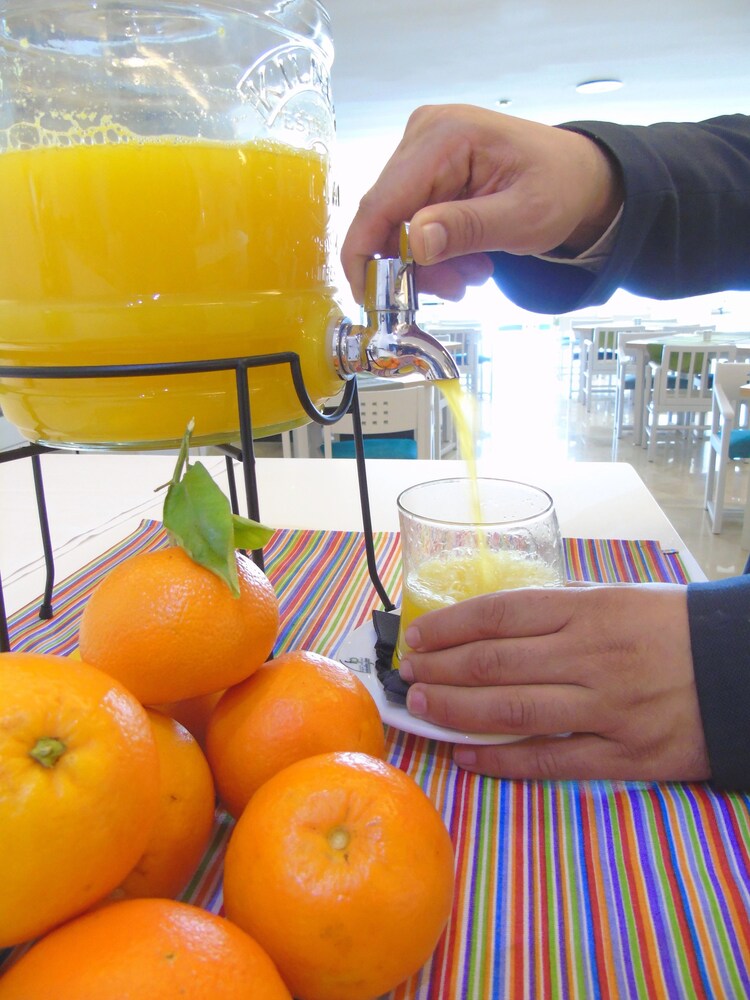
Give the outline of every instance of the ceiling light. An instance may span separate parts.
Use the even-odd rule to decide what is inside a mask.
[[[622,80],[612,79],[596,79],[582,82],[576,85],[576,91],[585,94],[610,92],[620,89],[623,85]]]

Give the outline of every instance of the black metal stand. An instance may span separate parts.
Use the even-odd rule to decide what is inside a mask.
[[[322,413],[311,400],[305,386],[299,355],[294,352],[281,352],[267,355],[190,362],[158,363],[140,365],[0,367],[0,379],[75,379],[159,376],[234,371],[238,411],[240,444],[239,448],[229,443],[219,446],[226,456],[231,508],[238,512],[238,498],[234,473],[234,460],[242,463],[248,517],[261,521],[256,472],[248,374],[249,369],[288,363],[296,394],[306,415],[317,424],[333,424],[348,412],[352,413],[356,462],[366,556],[370,578],[386,610],[394,608],[379,577],[375,555],[356,378],[345,383],[342,401],[335,409]],[[52,618],[52,591],[54,583],[54,563],[42,477],[40,455],[64,450],[30,443],[0,453],[0,463],[27,457],[31,458],[46,570],[46,584],[39,614],[42,619]],[[10,643],[2,586],[0,578],[0,651],[9,651]],[[260,568],[264,566],[262,549],[251,553]]]

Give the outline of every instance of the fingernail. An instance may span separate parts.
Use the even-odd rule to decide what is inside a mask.
[[[477,761],[477,756],[474,750],[462,748],[455,748],[453,756],[454,761],[458,766],[465,767],[472,767],[476,765]]]
[[[439,223],[428,223],[423,227],[422,232],[426,260],[428,262],[436,258],[443,253],[446,248],[448,240],[448,235],[444,226]]]
[[[401,661],[399,668],[399,674],[406,682],[410,683],[414,681],[414,674],[411,662],[407,659]]]
[[[419,629],[413,625],[409,625],[404,634],[404,642],[412,649],[419,649],[421,645],[421,634]]]
[[[412,715],[418,716],[422,716],[426,713],[427,705],[426,698],[423,692],[419,689],[411,688],[407,694],[407,708]]]

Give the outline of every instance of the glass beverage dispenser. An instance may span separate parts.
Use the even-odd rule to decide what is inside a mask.
[[[344,380],[363,369],[391,375],[420,369],[427,378],[455,375],[448,359],[413,325],[413,277],[409,261],[373,261],[369,324],[358,328],[341,315],[331,274],[333,188],[329,161],[335,125],[329,83],[333,53],[328,16],[317,0],[202,0],[140,0],[5,0],[0,17],[0,366],[138,365],[297,352],[306,389],[316,407],[340,392]],[[195,419],[194,443],[226,443],[238,435],[237,397],[232,372],[83,379],[0,379],[0,407],[29,440],[76,448],[150,448],[176,445],[190,417]],[[252,422],[257,437],[307,422],[286,365],[253,368],[249,375]]]

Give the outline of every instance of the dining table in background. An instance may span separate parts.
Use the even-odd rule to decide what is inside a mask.
[[[569,387],[569,395],[573,397],[573,388],[576,372],[576,365],[578,366],[577,375],[578,383],[576,398],[582,400],[583,376],[582,366],[584,355],[584,345],[586,340],[592,340],[595,330],[604,328],[614,332],[616,338],[617,331],[637,325],[641,325],[641,321],[635,318],[593,317],[586,319],[571,320],[569,324],[569,357],[568,361],[570,382]]]
[[[454,842],[457,886],[451,918],[434,954],[422,969],[388,995],[391,1000],[645,1000],[715,1000],[750,996],[750,795],[719,792],[706,783],[505,780],[470,774],[452,764],[451,744],[390,723],[386,727],[387,759],[412,777],[438,807]],[[59,581],[55,591],[55,617],[40,623],[36,598],[43,581],[31,478],[25,460],[0,465],[0,568],[6,581],[13,639],[20,647],[69,653],[77,647],[77,620],[87,595],[113,565],[132,554],[168,543],[159,519],[164,490],[152,491],[170,478],[174,456],[48,454],[42,460]],[[333,656],[369,625],[371,612],[382,606],[365,567],[358,475],[352,459],[266,459],[256,461],[261,518],[276,530],[265,551],[267,572],[280,598],[281,616],[278,651],[296,646]],[[646,581],[679,584],[705,578],[695,560],[632,466],[625,463],[494,464],[484,460],[479,474],[531,480],[553,496],[564,537],[569,579],[604,582]],[[416,482],[466,473],[463,462],[369,460],[367,478],[376,559],[384,587],[399,604],[400,553],[396,499],[401,490]],[[218,808],[213,842],[182,899],[222,913],[221,858],[233,825],[227,813]],[[207,455],[200,458],[220,485],[227,486],[224,457]],[[368,652],[351,668],[370,673]]]
[[[730,332],[712,331],[706,334],[672,333],[662,329],[649,333],[645,330],[643,338],[628,340],[627,349],[634,356],[633,419],[633,444],[637,446],[645,446],[645,409],[648,401],[649,373],[649,365],[651,361],[657,362],[661,357],[663,348],[671,345],[677,348],[681,346],[691,346],[704,343],[716,348],[731,347],[735,349],[737,360],[743,360],[750,356],[750,332]]]
[[[578,365],[577,377],[578,381],[577,399],[583,399],[583,371],[582,366],[585,353],[585,341],[593,339],[596,330],[605,330],[612,334],[613,343],[617,343],[617,336],[620,332],[641,328],[645,336],[650,332],[654,335],[666,332],[676,321],[664,320],[656,320],[640,317],[610,317],[573,320],[570,324],[570,350],[569,367],[570,377],[569,394],[572,398],[576,361]]]

